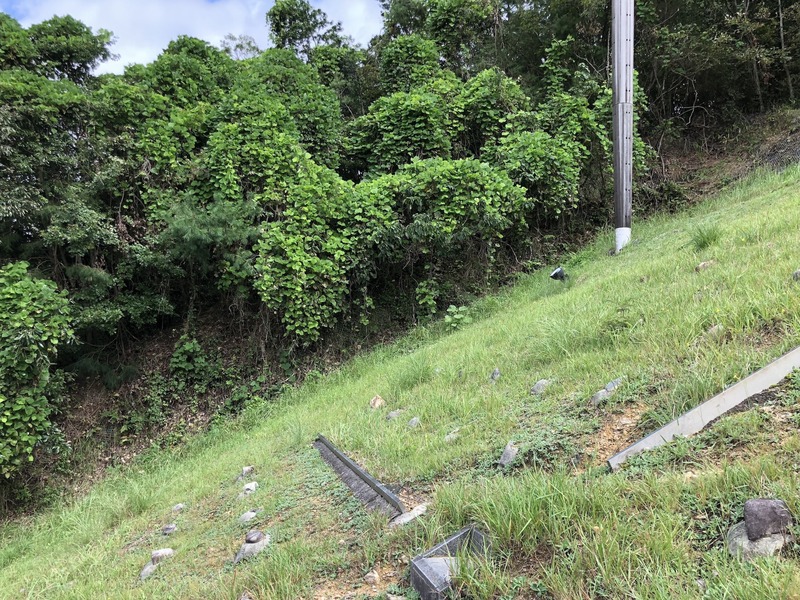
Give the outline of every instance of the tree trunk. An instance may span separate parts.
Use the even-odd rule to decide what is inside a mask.
[[[785,42],[784,24],[782,6],[782,1],[778,0],[779,26],[781,49],[781,57],[786,75],[786,79],[788,87],[790,101],[793,105],[795,100],[791,75],[789,68]]]

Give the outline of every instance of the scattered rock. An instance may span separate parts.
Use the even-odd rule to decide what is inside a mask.
[[[385,419],[389,421],[393,420],[401,415],[404,411],[404,409],[398,409],[388,413]]]
[[[800,282],[800,269],[799,269],[793,273],[792,277],[795,282]]]
[[[456,428],[445,436],[444,441],[447,443],[451,443],[458,439],[460,431],[460,428]]]
[[[394,518],[389,524],[389,528],[392,529],[405,525],[426,513],[428,506],[427,504],[421,504],[410,511],[408,511]]]
[[[775,499],[750,499],[745,502],[744,509],[744,518],[748,537],[750,541],[756,541],[769,535],[787,532],[793,523],[791,512],[783,500]]]
[[[615,391],[622,383],[624,378],[622,376],[611,381],[606,385],[604,389],[609,393]]]
[[[513,441],[509,441],[505,447],[501,456],[498,463],[501,467],[506,467],[511,464],[517,455],[519,451],[518,447],[514,443]]]
[[[408,422],[408,426],[411,428],[415,428],[419,426],[420,424],[420,420],[418,417],[414,417]]]
[[[500,378],[501,374],[501,372],[499,368],[495,368],[491,374],[490,376],[490,380],[492,383],[496,383],[496,381]]]
[[[368,585],[372,585],[374,586],[379,584],[381,579],[377,571],[373,570],[365,575],[364,580]]]
[[[140,573],[139,577],[141,581],[143,581],[150,577],[157,569],[157,565],[149,561],[144,567]]]
[[[727,546],[728,550],[732,556],[740,558],[745,561],[749,561],[759,557],[765,557],[772,556],[778,553],[786,543],[793,541],[793,535],[777,533],[769,535],[754,541],[749,539],[745,522],[743,521],[731,527],[726,538]]]
[[[253,473],[255,468],[253,465],[249,465],[242,468],[242,470],[241,477],[244,478]]]
[[[715,264],[716,264],[716,260],[711,260],[707,261],[704,261],[699,264],[695,269],[696,272],[701,272],[709,268]]]
[[[385,405],[385,401],[384,400],[381,396],[377,395],[370,400],[370,407],[374,410],[378,409],[384,406]]]
[[[243,592],[241,596],[240,596],[238,600],[255,600],[253,596],[252,596],[247,592]]]
[[[175,533],[177,530],[177,526],[175,523],[171,523],[166,525],[162,528],[161,533],[166,536]]]
[[[400,596],[388,593],[387,592],[387,597],[386,595],[387,600],[406,600],[405,596]]]
[[[246,484],[243,487],[243,493],[244,495],[248,495],[253,493],[257,490],[258,486],[258,483],[254,481]]]
[[[240,516],[238,520],[239,524],[246,524],[256,518],[257,514],[257,510],[251,510],[244,513]]]
[[[254,557],[268,547],[270,540],[270,535],[257,530],[252,530],[247,533],[244,542],[237,553],[233,562],[236,564],[244,560]]]
[[[158,564],[165,559],[170,557],[174,555],[174,550],[170,548],[165,548],[156,550],[151,553],[151,562],[154,564]]]
[[[604,388],[598,391],[591,397],[590,402],[593,407],[597,408],[607,400],[611,395],[609,391]]]
[[[548,379],[541,379],[534,384],[530,391],[531,395],[536,396],[541,395],[551,383]]]
[[[176,513],[180,512],[185,509],[186,505],[184,503],[180,503],[175,505],[172,507],[172,512]]]
[[[719,324],[715,324],[708,329],[705,334],[706,337],[712,339],[720,339],[724,335],[725,329],[724,325]]]

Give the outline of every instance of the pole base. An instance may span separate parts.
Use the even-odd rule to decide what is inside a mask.
[[[631,241],[631,227],[624,227],[622,228],[616,228],[615,231],[616,243],[615,248],[615,252],[618,253]]]

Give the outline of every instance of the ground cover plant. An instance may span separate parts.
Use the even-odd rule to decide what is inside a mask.
[[[238,598],[245,590],[261,598],[339,597],[351,594],[407,593],[407,559],[463,525],[474,521],[493,537],[494,555],[459,574],[457,585],[468,598],[524,598],[793,598],[800,587],[800,564],[793,546],[780,556],[745,565],[727,555],[721,539],[748,497],[782,496],[796,515],[800,445],[796,432],[768,436],[778,422],[771,412],[733,414],[694,440],[677,442],[610,475],[601,468],[609,455],[800,343],[800,289],[791,274],[798,269],[800,168],[781,173],[762,173],[677,217],[657,217],[637,228],[635,242],[618,257],[607,256],[611,233],[565,260],[568,283],[552,282],[545,271],[523,277],[506,293],[476,302],[468,308],[472,322],[453,327],[444,321],[418,328],[396,344],[377,349],[270,402],[250,404],[238,419],[222,423],[173,450],[151,452],[121,468],[72,504],[3,525],[0,535],[0,596],[39,598],[115,597],[120,598]],[[430,512],[408,528],[391,532],[354,502],[309,445],[321,431],[380,479],[399,486],[407,497],[431,502]],[[275,540],[266,555],[233,567],[230,561],[246,530],[235,522],[238,514],[255,507],[263,509],[256,524]],[[165,545],[177,552],[142,584],[136,578],[153,549]],[[242,466],[253,464],[256,494],[239,499],[242,482],[234,481]],[[588,401],[595,391],[619,376],[624,380],[605,404],[595,407]],[[509,439],[521,447],[517,461],[504,470],[494,464]],[[790,386],[780,397],[782,420],[798,413],[797,392]],[[384,579],[375,590],[363,583],[363,575],[375,567]],[[532,396],[531,385],[544,377],[552,382],[542,395]],[[161,526],[175,520],[179,530],[167,539],[160,534]],[[373,411],[368,402],[379,393],[386,406]],[[388,411],[403,409],[402,417],[386,420]],[[172,505],[185,502],[184,512],[172,514]],[[697,231],[714,231],[699,244]]]

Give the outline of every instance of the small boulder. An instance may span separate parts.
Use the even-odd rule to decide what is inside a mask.
[[[270,535],[257,530],[252,530],[247,533],[244,542],[237,553],[233,562],[237,564],[242,561],[254,557],[268,547],[270,540]]]
[[[611,395],[609,391],[604,388],[595,393],[590,400],[591,405],[596,408],[605,402]]]
[[[393,529],[407,524],[426,513],[428,506],[427,504],[421,504],[413,509],[395,517],[389,524],[389,528]]]
[[[243,487],[243,494],[248,495],[254,493],[258,488],[258,483],[256,482],[252,482],[245,484]]]
[[[141,581],[143,581],[150,577],[157,569],[157,565],[150,561],[144,567],[140,573],[139,577]]]
[[[404,411],[403,409],[398,409],[388,413],[385,420],[389,421],[393,420],[400,416]]]
[[[162,528],[161,533],[166,536],[175,533],[177,530],[177,526],[175,523],[171,523],[166,525]]]
[[[370,401],[370,406],[373,410],[377,410],[385,405],[384,399],[379,395],[375,395]]]
[[[456,428],[445,436],[444,441],[447,443],[451,443],[458,439],[458,438],[460,434],[460,429]]]
[[[745,561],[750,561],[757,558],[772,556],[780,552],[785,544],[793,541],[793,535],[779,533],[768,535],[757,540],[753,541],[749,539],[745,522],[743,521],[731,527],[726,536],[726,544],[730,554]]]
[[[178,503],[172,507],[172,512],[176,513],[180,512],[184,510],[186,506],[184,503]]]
[[[154,564],[158,564],[164,560],[174,555],[174,550],[170,548],[164,548],[156,550],[151,553],[151,562]]]
[[[611,381],[606,385],[604,389],[609,393],[614,391],[621,385],[623,381],[623,377],[619,377]]]
[[[419,426],[420,425],[420,421],[419,417],[414,417],[408,422],[408,426],[411,428],[415,428]]]
[[[241,477],[244,478],[253,473],[255,468],[253,465],[249,465],[242,468]]]
[[[257,517],[257,510],[251,510],[244,513],[239,517],[238,522],[243,525],[248,523]]]
[[[791,512],[785,502],[778,499],[750,499],[745,502],[744,509],[744,517],[748,538],[752,541],[760,539],[769,535],[787,532],[793,523]]]
[[[509,441],[505,447],[501,456],[498,462],[499,466],[506,467],[511,464],[516,457],[519,451],[518,447],[514,443],[513,441]]]
[[[376,570],[373,570],[365,575],[364,580],[368,585],[372,585],[374,586],[379,584],[381,580],[380,576]]]
[[[501,374],[501,372],[499,368],[495,368],[492,372],[490,376],[490,379],[491,383],[496,383],[496,381],[500,378]]]
[[[530,391],[531,395],[536,396],[542,395],[551,382],[548,379],[541,379],[534,384]]]

